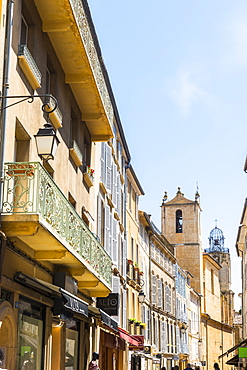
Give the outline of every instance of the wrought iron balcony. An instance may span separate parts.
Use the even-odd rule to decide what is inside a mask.
[[[34,90],[41,87],[41,80],[42,76],[31,54],[26,45],[19,45],[18,51],[18,55],[19,63],[21,68],[28,80],[30,84]]]
[[[71,140],[69,150],[70,150],[70,154],[73,160],[78,167],[82,165],[83,160],[83,156],[75,140]]]
[[[54,111],[55,105],[54,100],[49,96],[48,95],[45,99],[46,107],[45,111],[50,114],[49,115],[50,121],[51,121],[55,129],[62,127],[62,124],[63,116],[59,108],[57,106],[55,110]],[[49,113],[49,111],[52,111],[52,113]]]
[[[16,216],[18,223],[22,219],[21,215],[25,215],[25,220],[37,215],[42,218],[42,222],[49,226],[55,238],[67,247],[66,254],[70,253],[80,260],[84,271],[89,269],[96,279],[102,280],[109,290],[112,284],[111,267],[111,258],[104,249],[75,210],[50,176],[39,162],[34,162],[22,163],[6,163],[5,168],[3,202],[3,222],[5,215],[10,215],[8,221]],[[89,286],[94,286],[91,278]],[[37,248],[37,243],[34,249],[40,252]],[[83,276],[85,281],[85,271]],[[40,243],[44,246],[45,242]],[[49,252],[48,248],[45,252]],[[61,261],[56,262],[61,264]]]

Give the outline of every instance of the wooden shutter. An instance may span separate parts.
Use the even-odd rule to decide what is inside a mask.
[[[114,264],[118,265],[118,244],[117,227],[117,221],[113,216],[112,225],[112,259]]]
[[[165,352],[165,325],[164,321],[161,321],[161,334],[160,332],[161,336],[161,352]]]
[[[154,275],[152,275],[152,304],[156,305],[157,290],[156,287],[156,276]]]
[[[112,169],[112,200],[115,207],[116,209],[117,207],[117,165],[114,163],[113,162]]]
[[[112,279],[112,292],[114,293],[118,293],[119,297],[120,300],[120,291],[121,293],[120,286],[120,278],[117,276],[113,276]],[[111,317],[119,323],[119,315],[115,316],[115,315]],[[119,307],[119,312],[121,312],[122,307]]]
[[[126,330],[127,328],[127,306],[126,295],[127,297],[126,291],[127,290],[123,289],[122,294],[123,299],[122,302],[122,307],[123,317],[122,328]]]
[[[151,317],[150,310],[147,306],[146,315],[146,339],[149,340],[150,340],[150,333],[151,321]]]
[[[112,183],[112,150],[110,146],[108,145],[106,145],[106,184],[105,184],[107,189],[109,193],[111,193]]]
[[[123,240],[122,246],[123,248],[123,269],[122,274],[124,278],[125,279],[126,279],[127,269],[127,244],[126,240]]]
[[[162,282],[159,278],[158,281],[158,298],[157,296],[158,300],[158,307],[161,308],[162,306]]]
[[[100,157],[101,169],[100,180],[104,185],[106,181],[106,161],[105,163],[106,155],[106,144],[107,143],[103,142],[101,144],[101,159]]]
[[[180,331],[178,326],[176,326],[176,353],[180,353],[181,351],[180,335]]]
[[[105,235],[104,246],[109,255],[111,255],[110,240],[110,208],[107,204],[105,207]]]
[[[101,236],[101,231],[102,215],[102,207],[101,203],[102,203],[101,197],[98,193],[97,202],[98,213],[97,224],[97,235],[100,239],[101,244],[102,243]]]

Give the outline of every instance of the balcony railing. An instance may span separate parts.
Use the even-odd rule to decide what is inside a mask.
[[[57,106],[55,110],[54,111],[55,105],[54,100],[49,96],[48,95],[45,99],[46,107],[45,111],[50,114],[49,115],[50,121],[51,121],[55,129],[62,127],[62,124],[63,116],[59,108]],[[52,111],[53,110],[52,114],[48,112]]]
[[[77,253],[94,269],[95,273],[107,283],[111,287],[112,283],[111,270],[111,258],[94,236],[87,226],[74,209],[47,172],[39,162],[35,162],[19,163],[6,163],[5,166],[3,202],[3,214],[40,214],[44,219],[73,249]]]
[[[18,56],[20,65],[29,82],[34,90],[41,87],[41,80],[42,76],[31,54],[26,45],[19,45],[18,52]]]
[[[83,156],[75,140],[71,140],[70,142],[70,146],[69,148],[71,157],[72,157],[75,163],[78,167],[82,165],[83,160]]]

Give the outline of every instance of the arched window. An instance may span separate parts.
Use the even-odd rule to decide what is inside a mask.
[[[181,233],[183,232],[182,227],[183,222],[182,217],[182,212],[181,210],[177,210],[176,213],[176,233]]]

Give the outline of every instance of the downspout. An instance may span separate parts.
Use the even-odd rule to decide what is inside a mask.
[[[8,7],[7,21],[5,43],[4,58],[3,81],[2,96],[7,96],[9,87],[10,65],[10,54],[12,41],[13,23],[13,18],[14,0],[9,0]],[[7,112],[6,108],[7,104],[7,97],[2,100],[2,107],[1,105],[2,110],[0,122],[0,130],[1,134],[0,151],[0,228],[1,226],[2,201],[3,195],[4,168],[6,137]]]
[[[1,114],[0,121],[0,176],[0,278],[2,274],[3,263],[5,254],[7,239],[5,234],[1,230],[1,220],[2,212],[3,196],[4,174],[4,160],[5,158],[6,132],[7,115],[6,108],[7,104],[7,98],[2,99],[2,103],[1,108],[3,109]],[[7,17],[7,22],[5,40],[4,60],[3,77],[3,85],[2,92],[3,96],[7,96],[9,87],[10,65],[10,54],[12,41],[13,23],[13,18],[14,0],[9,0],[8,4]]]
[[[209,314],[206,320],[206,369],[209,370],[208,357],[209,359],[208,352],[208,322],[210,318]]]

